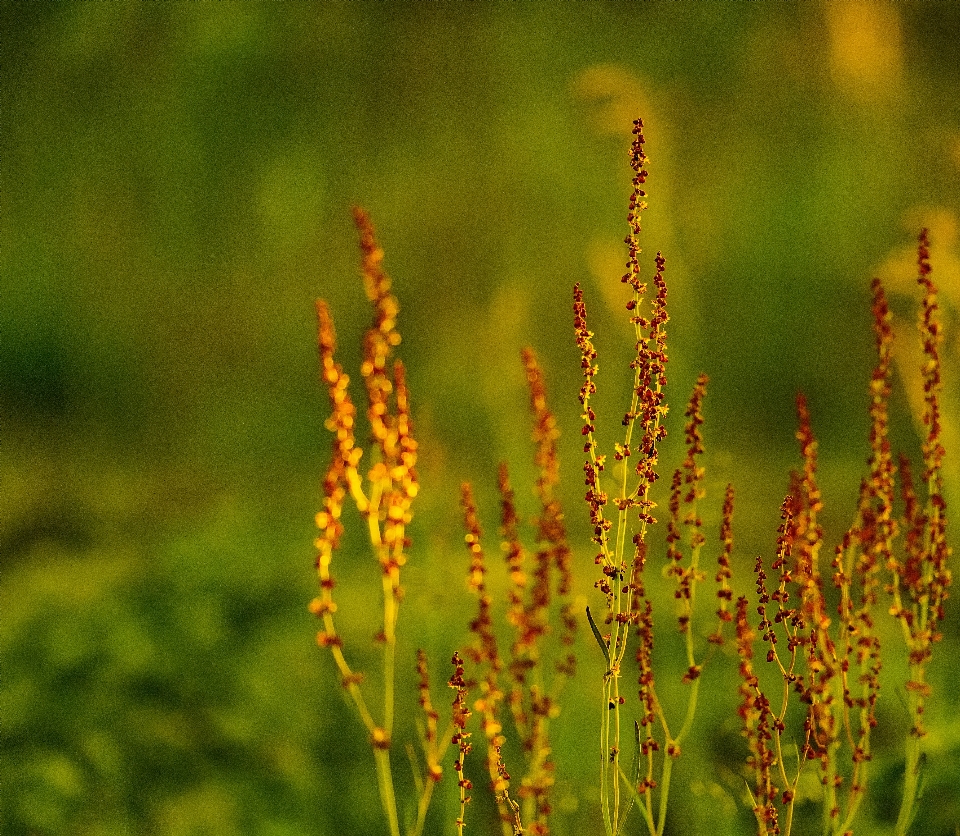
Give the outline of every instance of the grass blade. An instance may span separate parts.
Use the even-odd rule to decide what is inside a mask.
[[[611,662],[608,648],[593,618],[589,607],[587,607],[586,612],[587,618],[592,631],[603,653],[608,669],[609,669]]]

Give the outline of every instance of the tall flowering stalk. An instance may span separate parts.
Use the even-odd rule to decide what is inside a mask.
[[[921,368],[924,396],[923,424],[926,431],[922,446],[923,478],[926,488],[926,504],[921,510],[914,494],[908,466],[902,466],[904,499],[907,510],[907,547],[904,559],[890,558],[891,579],[889,589],[892,599],[891,613],[898,619],[909,656],[909,678],[906,685],[911,726],[907,743],[903,800],[896,826],[896,833],[905,835],[912,821],[918,792],[922,739],[927,734],[922,715],[932,688],[926,680],[926,671],[934,646],[942,637],[938,626],[944,616],[944,604],[953,577],[948,565],[950,553],[946,538],[946,503],[943,492],[943,448],[941,440],[940,397],[942,388],[939,350],[943,339],[936,288],[931,276],[928,233],[925,228],[918,238],[918,282],[923,293],[919,324],[924,360]]]
[[[322,379],[330,396],[331,414],[326,426],[334,435],[331,461],[323,481],[323,507],[316,517],[318,536],[315,542],[320,593],[310,604],[311,611],[323,625],[316,638],[319,645],[330,650],[342,681],[368,733],[375,759],[380,797],[392,836],[399,836],[400,831],[390,758],[395,715],[396,627],[402,592],[400,576],[407,559],[406,527],[412,519],[411,505],[419,489],[416,471],[417,443],[414,439],[404,367],[400,360],[390,363],[393,350],[401,341],[395,323],[400,306],[390,291],[390,280],[382,268],[383,254],[367,214],[355,208],[354,217],[359,234],[365,290],[374,312],[373,322],[364,334],[361,370],[367,397],[367,417],[371,432],[371,462],[363,479],[358,468],[364,452],[355,439],[356,411],[348,390],[349,378],[334,357],[336,344],[333,323],[326,302],[317,301],[318,339]],[[375,718],[362,686],[364,675],[351,667],[335,623],[334,579],[330,568],[343,531],[341,516],[347,492],[366,523],[370,544],[380,567],[383,614],[381,627],[374,638],[382,649],[382,699],[379,720]]]
[[[550,723],[559,714],[559,700],[566,681],[575,674],[576,660],[573,651],[577,623],[571,605],[572,578],[571,555],[561,506],[553,491],[559,480],[556,440],[559,434],[554,416],[548,407],[542,373],[532,348],[524,348],[522,358],[529,386],[537,476],[534,489],[541,506],[535,522],[537,547],[530,576],[526,570],[527,556],[519,534],[519,522],[506,464],[500,464],[498,483],[501,499],[501,535],[509,576],[507,620],[514,634],[506,663],[499,651],[492,618],[492,601],[486,587],[486,560],[471,486],[465,482],[461,490],[467,545],[471,555],[468,584],[478,599],[478,616],[469,624],[474,639],[466,654],[477,665],[481,696],[473,705],[482,718],[487,747],[487,767],[505,833],[520,833],[524,821],[530,834],[548,835],[554,767],[549,739]],[[525,758],[525,768],[517,794],[519,805],[510,794],[510,777],[502,758],[504,740],[501,710],[504,694],[498,679],[504,668],[510,677],[508,706]],[[546,637],[554,631],[553,619],[560,621],[552,667],[547,664]]]
[[[472,782],[465,775],[465,760],[473,748],[470,739],[472,735],[467,729],[468,720],[471,715],[468,705],[468,687],[464,676],[465,672],[464,664],[459,652],[455,652],[451,661],[454,671],[447,685],[456,692],[452,706],[452,723],[454,730],[451,741],[457,750],[454,768],[458,779],[459,799],[459,812],[455,822],[459,836],[463,836],[466,820],[466,809],[471,800],[469,793],[473,788]]]
[[[730,605],[733,598],[733,591],[730,583],[733,577],[731,560],[734,546],[733,531],[733,517],[735,492],[732,484],[727,484],[722,511],[722,518],[720,530],[720,539],[723,547],[718,559],[718,567],[716,576],[718,607],[716,613],[718,620],[716,630],[707,638],[713,645],[722,646],[725,642],[725,626],[735,619],[730,610]]]
[[[600,788],[603,819],[608,836],[619,833],[634,802],[638,801],[648,829],[653,836],[664,832],[673,761],[680,755],[682,741],[691,729],[696,708],[701,668],[695,657],[692,618],[696,584],[704,577],[698,561],[704,540],[696,504],[702,497],[703,470],[696,459],[702,451],[701,406],[707,383],[705,375],[699,379],[687,412],[688,458],[673,479],[667,572],[676,579],[680,630],[684,634],[688,667],[683,679],[690,687],[686,714],[678,732],[672,733],[656,692],[653,663],[653,606],[645,587],[644,574],[648,557],[647,528],[656,522],[651,489],[659,477],[659,444],[667,434],[662,420],[665,415],[667,288],[664,277],[665,259],[657,253],[653,281],[655,292],[646,315],[641,312],[648,291],[639,267],[641,215],[645,207],[647,173],[642,120],[635,121],[630,159],[634,175],[628,214],[628,259],[622,280],[633,292],[625,307],[634,330],[636,352],[631,365],[634,375],[630,406],[623,418],[624,440],[614,445],[615,495],[612,501],[604,484],[607,461],[596,440],[596,415],[590,400],[596,391],[597,355],[586,319],[586,308],[579,284],[574,289],[574,326],[584,380],[580,390],[584,440],[586,497],[601,576],[594,586],[605,596],[604,632],[588,610],[588,617],[606,663],[601,685]],[[635,635],[635,657],[639,673],[640,718],[635,723],[635,755],[628,772],[622,766],[622,710],[621,677],[632,631]],[[690,555],[684,556],[682,540],[687,539]],[[609,506],[616,508],[615,532]],[[654,776],[660,752],[659,782]]]
[[[781,507],[781,525],[778,530],[776,557],[770,567],[776,574],[777,587],[769,592],[763,558],[758,557],[754,568],[759,616],[758,626],[763,642],[767,644],[766,662],[775,666],[782,679],[782,689],[777,709],[754,677],[748,684],[753,690],[759,710],[753,718],[753,727],[747,712],[743,711],[744,733],[751,753],[747,764],[756,774],[755,795],[752,799],[759,834],[790,832],[797,786],[803,766],[809,757],[816,713],[812,711],[804,725],[804,741],[797,754],[798,765],[790,776],[783,742],[792,689],[801,694],[801,699],[813,706],[802,668],[802,660],[812,658],[804,653],[804,648],[811,644],[807,616],[813,605],[802,606],[804,589],[809,599],[811,586],[816,587],[807,573],[804,581],[797,580],[804,557],[793,560],[797,533],[804,526],[796,521],[795,514],[803,511],[794,497],[787,495]],[[809,454],[813,438],[805,430],[798,434],[806,443]],[[808,479],[812,479],[811,460],[806,461]],[[780,816],[778,802],[786,808]],[[743,627],[738,623],[738,642]],[[780,637],[785,638],[785,645],[780,644]]]
[[[572,605],[572,560],[562,508],[554,492],[559,482],[559,463],[556,446],[559,433],[554,416],[547,403],[543,374],[533,350],[529,347],[522,349],[521,358],[528,382],[530,410],[533,420],[534,461],[537,469],[534,491],[539,503],[539,512],[534,522],[536,550],[533,559],[532,583],[528,587],[526,602],[514,611],[514,641],[511,647],[509,667],[514,674],[511,702],[526,760],[526,772],[519,791],[529,832],[537,836],[547,836],[555,770],[549,738],[551,721],[559,715],[560,698],[566,683],[576,672],[576,659],[573,653],[577,624]],[[508,555],[514,555],[518,545],[515,510],[510,509],[512,494],[504,465],[501,487],[505,491],[502,496],[504,548]],[[553,665],[549,667],[545,639],[554,631],[557,635],[552,651]],[[514,588],[514,600],[522,599],[521,589]],[[550,624],[555,617],[559,622],[559,631]]]
[[[418,798],[416,822],[409,836],[421,836],[436,784],[441,780],[443,773],[442,760],[451,736],[452,732],[441,734],[438,729],[439,715],[433,704],[430,688],[430,676],[425,652],[418,649],[416,666],[418,689],[418,701],[423,713],[420,735],[426,769],[424,775],[415,774],[415,784]]]
[[[777,807],[778,789],[772,782],[772,768],[776,761],[776,755],[771,746],[771,722],[772,716],[769,701],[761,688],[753,666],[755,633],[750,625],[747,615],[748,601],[745,595],[737,598],[735,622],[737,651],[740,660],[739,665],[741,702],[738,712],[743,724],[743,733],[748,742],[749,752],[746,764],[753,775],[753,788],[750,793],[759,836],[780,832]],[[758,573],[761,601],[767,595],[762,584],[764,577],[761,569]]]
[[[510,797],[510,776],[503,759],[502,748],[506,741],[503,731],[501,709],[504,696],[499,680],[503,666],[494,629],[492,614],[492,600],[486,584],[486,558],[481,545],[481,532],[471,485],[463,482],[461,496],[466,532],[465,540],[471,556],[467,583],[478,599],[478,613],[469,626],[474,637],[473,645],[465,652],[481,673],[479,684],[480,696],[473,705],[482,718],[482,729],[486,743],[487,765],[491,789],[495,797],[503,826],[504,836],[511,836],[516,815],[516,804]]]

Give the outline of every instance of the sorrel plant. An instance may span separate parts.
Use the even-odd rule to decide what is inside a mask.
[[[731,641],[739,660],[739,717],[746,748],[744,796],[761,835],[792,832],[800,778],[810,770],[820,778],[823,834],[853,834],[869,781],[882,655],[907,651],[909,675],[903,684],[910,727],[904,743],[905,770],[894,833],[905,836],[915,816],[926,727],[923,714],[932,690],[926,674],[940,631],[951,578],[942,474],[940,348],[942,334],[925,230],[918,247],[924,398],[921,490],[916,489],[907,458],[895,459],[888,436],[893,331],[883,288],[876,279],[871,287],[877,361],[869,384],[870,452],[853,523],[834,548],[823,542],[816,442],[805,398],[796,399],[801,468],[791,476],[772,561],[757,556],[753,574],[754,596],[733,596],[734,487],[726,488],[715,565],[710,569],[699,505],[705,499],[701,413],[709,379],[699,376],[685,413],[686,458],[670,479],[664,571],[674,584],[674,608],[683,642],[686,706],[674,718],[660,700],[653,617],[664,618],[647,581],[660,445],[666,434],[667,303],[666,260],[658,252],[650,295],[638,261],[647,174],[642,121],[636,121],[630,155],[634,184],[629,207],[625,283],[632,292],[625,308],[634,333],[633,383],[620,440],[612,448],[614,478],[607,479],[609,454],[600,451],[594,407],[598,366],[582,288],[574,287],[574,336],[581,355],[584,474],[599,598],[584,614],[604,660],[597,687],[599,811],[604,833],[641,832],[664,835],[670,805],[673,768],[696,722],[704,665],[722,660],[716,649]],[[455,827],[464,833],[473,786],[464,766],[478,740],[504,834],[549,834],[554,770],[549,725],[558,716],[564,686],[576,672],[575,635],[578,619],[570,599],[574,565],[556,489],[560,481],[556,420],[548,407],[542,373],[531,348],[522,350],[533,418],[538,509],[533,556],[521,545],[520,522],[506,464],[500,465],[501,537],[509,578],[504,600],[512,641],[502,644],[493,620],[494,600],[472,486],[463,484],[461,498],[469,557],[465,574],[478,606],[463,646],[450,649],[454,698],[446,731],[431,693],[428,660],[421,650],[416,657],[421,755],[414,762],[415,813],[401,830],[391,757],[396,713],[397,618],[402,598],[401,575],[410,547],[406,532],[418,490],[414,439],[403,363],[390,360],[399,341],[397,308],[370,219],[357,209],[363,276],[375,319],[363,338],[362,368],[371,438],[365,469],[346,375],[336,360],[333,323],[326,303],[317,302],[321,375],[330,397],[333,452],[324,481],[316,547],[320,591],[309,607],[322,623],[316,641],[329,652],[370,741],[383,811],[390,835],[421,835],[448,748],[458,789]],[[332,562],[343,532],[342,509],[349,496],[365,523],[382,578],[382,620],[376,634],[383,665],[377,715],[337,627]],[[712,633],[698,631],[698,592],[710,576],[717,620]],[[897,623],[905,648],[881,648],[878,620],[890,617]],[[524,758],[514,779],[502,752],[509,734],[516,734]]]

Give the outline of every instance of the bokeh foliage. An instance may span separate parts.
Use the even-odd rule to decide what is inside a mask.
[[[356,369],[357,338],[367,319],[348,207],[364,204],[379,227],[399,302],[424,484],[412,533],[421,562],[407,571],[406,653],[423,644],[439,666],[463,637],[465,597],[456,485],[475,480],[487,531],[495,534],[495,464],[509,458],[518,487],[532,482],[519,347],[530,342],[540,353],[561,427],[566,507],[578,554],[586,555],[569,288],[584,282],[601,355],[600,417],[622,412],[631,346],[618,307],[630,119],[645,116],[652,160],[645,255],[664,249],[671,291],[671,400],[678,415],[698,370],[711,375],[705,439],[715,525],[724,482],[736,483],[742,576],[756,550],[771,551],[787,468],[795,464],[793,397],[806,391],[820,440],[827,524],[835,534],[848,524],[867,447],[866,382],[870,366],[868,278],[878,271],[888,282],[904,342],[911,340],[910,243],[921,223],[932,227],[934,276],[943,290],[948,416],[957,435],[960,176],[960,6],[948,3],[187,3],[2,3],[3,38],[0,254],[0,563],[2,575],[2,831],[17,834],[368,832],[380,826],[368,751],[311,636],[311,528],[327,447],[313,345],[312,298],[330,300],[348,372]],[[933,675],[941,686],[924,833],[949,833],[959,819],[957,709],[958,609],[951,599],[947,637]],[[557,761],[572,764],[560,778],[557,833],[588,831],[594,738],[586,645],[583,680],[558,726]],[[692,803],[676,825],[723,811],[715,831],[750,823],[733,805],[739,778],[686,773]],[[339,572],[345,632],[364,637],[370,596],[362,538],[348,538]],[[718,703],[694,746],[721,766],[739,746],[733,721]],[[897,389],[896,443],[914,455],[919,448],[906,370]],[[871,813],[883,821],[899,780],[891,753]],[[947,439],[952,507],[958,507],[958,445]]]

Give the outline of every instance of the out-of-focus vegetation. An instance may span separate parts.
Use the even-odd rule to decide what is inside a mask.
[[[664,250],[671,293],[671,399],[677,415],[698,370],[710,374],[705,457],[715,527],[723,483],[736,483],[740,580],[757,552],[771,553],[788,467],[795,465],[793,395],[806,391],[819,440],[827,529],[835,536],[848,525],[867,448],[871,274],[886,279],[903,347],[913,343],[912,240],[928,224],[944,319],[945,433],[950,509],[960,508],[960,320],[960,61],[960,5],[850,2],[790,4],[412,3],[4,3],[0,193],[0,610],[3,833],[18,834],[295,834],[374,831],[381,826],[369,750],[339,695],[331,662],[313,646],[311,536],[327,449],[324,395],[317,384],[312,299],[327,297],[336,318],[343,364],[353,373],[367,317],[348,207],[362,203],[377,223],[395,284],[421,456],[413,551],[401,624],[402,689],[412,681],[413,648],[423,645],[440,664],[464,638],[466,562],[457,504],[459,480],[474,480],[487,529],[494,532],[496,462],[510,459],[516,487],[532,484],[520,345],[538,349],[560,424],[565,506],[575,549],[590,567],[578,581],[587,596],[593,577],[582,497],[570,287],[585,284],[602,359],[598,412],[622,412],[632,343],[619,311],[630,120],[645,117],[651,161],[645,256]],[[931,672],[930,772],[916,833],[948,834],[960,820],[957,656],[960,612],[953,598]],[[736,719],[720,701],[701,717],[692,747],[717,763],[715,774],[681,772],[691,805],[678,827],[707,819],[719,834],[750,824],[729,752],[739,752]],[[594,832],[593,708],[586,675],[557,725],[557,833]],[[347,538],[339,570],[343,633],[365,634],[364,610],[377,575],[359,537]],[[894,443],[917,456],[913,359],[902,348]],[[897,749],[882,750],[867,819],[890,820],[899,783]],[[893,665],[882,720],[899,729]],[[453,827],[440,798],[432,833]],[[582,668],[599,661],[585,642]]]

